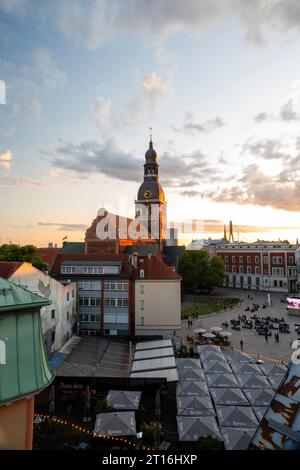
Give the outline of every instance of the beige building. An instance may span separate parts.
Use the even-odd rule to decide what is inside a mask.
[[[181,277],[171,268],[158,259],[153,258],[139,258],[135,276],[135,335],[156,335],[173,336],[175,331],[181,329]]]
[[[58,351],[73,335],[74,327],[76,320],[76,283],[72,282],[65,284],[61,283],[39,270],[33,267],[31,263],[23,262],[4,262],[0,261],[0,276],[4,277],[18,286],[22,287],[51,301],[51,304],[41,308],[41,322],[45,348],[48,354]]]

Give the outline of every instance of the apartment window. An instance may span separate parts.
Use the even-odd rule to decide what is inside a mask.
[[[255,256],[255,263],[258,264],[259,262],[259,256]]]
[[[278,283],[277,280],[274,280],[274,287],[277,287]]]
[[[289,256],[288,259],[288,263],[289,265],[293,265],[294,264],[294,260],[293,256]]]
[[[67,294],[67,303],[69,300],[69,291]]]
[[[229,266],[226,265],[225,268],[225,272],[228,273],[229,271]]]
[[[72,293],[72,298],[75,298],[75,291],[73,288]]]
[[[247,280],[248,285],[251,285],[251,277],[248,277]]]
[[[235,273],[236,273],[236,266],[234,266],[236,265],[232,266],[232,272]]]
[[[283,281],[279,281],[279,286],[282,287],[283,287]]]
[[[69,311],[67,311],[67,320],[69,320]]]
[[[228,264],[228,256],[225,256],[224,259],[225,263]]]
[[[282,257],[280,256],[274,256],[272,259],[274,265],[278,265],[282,264]]]
[[[55,331],[52,331],[51,334],[51,344],[54,344],[55,340]]]
[[[55,310],[51,310],[51,319],[55,319]]]
[[[101,290],[101,281],[78,281],[78,290]]]
[[[243,285],[244,281],[244,277],[242,276],[240,276],[240,284]]]
[[[268,264],[268,256],[264,255],[263,258],[263,262],[264,264]]]
[[[140,303],[140,309],[143,310],[144,310],[144,300],[141,300]]]
[[[232,281],[234,285],[236,282],[236,276],[232,276]]]
[[[232,257],[232,262],[233,264],[236,263],[236,257],[234,254]]]
[[[113,290],[124,291],[128,291],[128,282],[121,282],[109,281],[105,281],[104,284],[104,289],[107,290]]]
[[[255,274],[260,274],[260,268],[256,266],[255,269]]]
[[[243,273],[244,271],[243,270],[243,266],[239,266],[239,273]]]
[[[272,268],[272,275],[281,276],[285,275],[284,274],[284,269],[282,268]]]
[[[90,322],[96,322],[96,316],[94,315],[90,315]]]
[[[260,278],[258,277],[256,277],[256,286],[259,286],[260,284]]]
[[[247,263],[251,263],[251,257],[249,256],[247,256]]]
[[[251,266],[247,266],[247,274],[251,274],[252,273]]]
[[[74,307],[72,307],[72,317],[74,317],[75,313]]]
[[[239,263],[243,263],[243,256],[239,256]]]
[[[141,285],[140,288],[140,294],[144,294],[144,285]]]
[[[70,274],[75,273],[75,267],[67,266],[61,266],[61,273],[64,274]]]

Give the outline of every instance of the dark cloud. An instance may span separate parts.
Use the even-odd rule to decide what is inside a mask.
[[[143,166],[144,160],[136,158],[134,155],[127,153],[117,147],[113,140],[108,140],[102,145],[96,142],[90,141],[84,142],[78,145],[67,143],[62,144],[52,152],[47,154],[51,159],[51,164],[56,168],[72,171],[82,178],[86,178],[98,173],[102,174],[107,177],[126,181],[141,182],[143,174]],[[163,153],[159,158],[161,181],[164,186],[177,187],[194,186],[202,182],[210,182],[219,174],[218,170],[209,164],[206,157],[199,151],[188,154],[175,154],[167,152]]]
[[[290,159],[290,156],[282,151],[282,144],[279,140],[273,139],[267,139],[252,141],[250,139],[243,145],[242,152],[248,152],[252,155],[261,158],[265,160],[276,159],[286,159],[284,160]]]
[[[225,124],[222,118],[218,116],[213,119],[207,120],[201,123],[194,122],[194,118],[192,113],[185,113],[185,119],[184,123],[182,127],[178,128],[174,126],[171,126],[174,131],[183,133],[188,134],[207,133],[224,126]]]

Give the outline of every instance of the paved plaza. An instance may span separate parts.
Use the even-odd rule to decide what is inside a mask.
[[[233,334],[230,338],[232,347],[240,349],[240,341],[243,340],[243,348],[244,352],[254,353],[290,362],[292,352],[291,345],[292,341],[300,337],[295,330],[295,324],[300,325],[300,316],[291,315],[287,313],[286,304],[279,301],[283,294],[271,293],[272,306],[265,309],[261,308],[255,312],[258,316],[264,317],[268,316],[282,318],[290,325],[290,334],[284,333],[279,333],[279,343],[275,343],[274,332],[267,342],[263,335],[258,335],[254,328],[251,330],[243,328],[239,331],[231,330],[230,323],[230,319],[237,319],[239,314],[244,314],[249,318],[255,314],[249,312],[245,312],[245,308],[255,303],[260,305],[267,304],[267,292],[251,292],[251,296],[254,300],[248,299],[248,291],[236,289],[224,289],[216,289],[216,295],[222,297],[241,298],[241,306],[237,305],[231,309],[193,319],[193,327],[188,327],[188,320],[183,320],[181,334],[184,343],[187,335],[192,336],[194,329],[200,327],[208,330],[213,326],[222,326],[222,321],[227,321],[229,324],[228,330]]]

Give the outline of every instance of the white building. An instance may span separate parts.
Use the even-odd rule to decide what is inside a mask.
[[[0,261],[0,276],[3,277],[28,290],[52,301],[51,305],[42,308],[41,313],[42,333],[43,333],[46,350],[48,354],[52,353],[60,349],[73,334],[76,321],[76,283],[72,282],[65,285],[57,281],[41,271],[33,267],[31,263],[23,262],[6,262]]]
[[[158,259],[153,257],[147,258],[139,258],[135,275],[135,335],[163,335],[168,337],[181,328],[181,276],[168,266]]]

